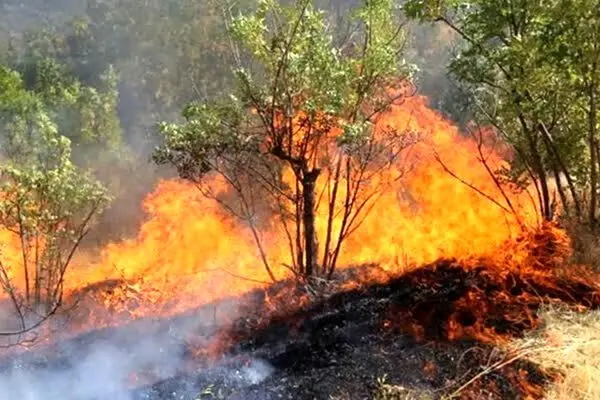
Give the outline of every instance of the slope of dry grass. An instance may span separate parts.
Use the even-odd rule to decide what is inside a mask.
[[[543,328],[525,339],[518,341],[513,345],[519,348],[535,348],[528,358],[545,368],[556,370],[562,378],[547,389],[546,400],[595,400],[600,399],[600,311],[581,313],[560,309],[546,309],[543,313],[545,324]]]

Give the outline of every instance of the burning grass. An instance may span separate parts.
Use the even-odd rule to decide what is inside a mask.
[[[314,371],[344,363],[360,372],[365,368],[383,373],[399,367],[405,378],[411,374],[399,365],[407,362],[405,337],[411,339],[410,347],[429,346],[429,352],[418,352],[419,378],[407,381],[408,387],[418,382],[427,382],[428,388],[413,393],[437,393],[434,398],[451,394],[456,398],[542,398],[546,385],[557,377],[555,370],[539,366],[525,359],[537,349],[511,347],[510,343],[541,327],[544,323],[538,312],[549,305],[566,306],[572,310],[595,309],[600,307],[600,287],[595,283],[596,275],[586,268],[563,269],[569,248],[564,235],[550,226],[524,236],[515,244],[528,249],[525,257],[460,262],[456,260],[441,260],[396,276],[383,276],[381,271],[371,266],[346,270],[339,279],[353,282],[353,288],[339,291],[317,299],[307,300],[307,286],[299,284],[273,286],[247,303],[240,319],[219,337],[220,351],[229,354],[248,353],[268,359],[278,370],[294,371],[301,376],[310,376]],[[381,351],[385,354],[379,364],[367,354]],[[360,361],[348,359],[352,352]],[[305,301],[290,302],[292,298]]]
[[[488,343],[506,343],[513,338],[538,327],[541,321],[536,312],[545,304],[568,304],[579,309],[600,307],[600,287],[597,283],[598,274],[584,267],[563,268],[569,253],[568,241],[562,232],[549,225],[525,235],[516,241],[516,246],[527,249],[516,252],[503,249],[504,258],[463,261],[444,259],[411,270],[399,275],[388,274],[372,265],[343,271],[338,278],[342,283],[319,301],[307,297],[311,286],[293,282],[272,286],[265,291],[260,306],[251,301],[243,314],[254,315],[256,309],[261,310],[257,323],[268,325],[294,316],[300,320],[324,308],[343,308],[344,304],[363,298],[385,298],[385,315],[381,327],[391,333],[409,334],[419,340],[450,340],[473,339]]]
[[[160,399],[177,392],[183,399],[190,399],[209,386],[228,399],[272,399],[289,396],[300,399],[329,398],[368,398],[377,393],[386,393],[384,399],[409,398],[453,398],[468,399],[543,398],[548,385],[560,381],[552,388],[559,394],[562,386],[579,378],[556,380],[568,368],[557,363],[565,360],[557,349],[554,362],[541,359],[542,339],[533,342],[528,335],[558,324],[546,323],[540,312],[550,306],[567,308],[572,319],[578,311],[600,308],[600,289],[596,273],[584,267],[565,267],[570,256],[570,247],[566,234],[550,224],[498,247],[498,254],[468,260],[444,259],[400,273],[387,271],[385,266],[368,265],[340,270],[332,283],[317,279],[307,281],[289,280],[215,301],[173,316],[148,318],[108,329],[91,331],[48,347],[36,368],[43,368],[54,359],[68,359],[67,353],[87,354],[96,342],[109,342],[117,349],[139,348],[140,336],[145,339],[143,366],[129,371],[130,387],[138,387],[136,399]],[[103,304],[104,292],[120,293],[133,309],[150,295],[137,289],[134,282],[112,280],[98,283],[74,294],[82,306],[90,310],[96,301],[105,312],[117,313]],[[164,355],[148,356],[158,342],[171,356],[173,376],[165,378],[165,372],[154,372]],[[261,363],[263,359],[270,372],[258,381],[249,382],[243,377],[255,374],[247,364]],[[376,385],[377,379],[387,374],[390,383]],[[77,326],[86,322],[86,316],[70,320]],[[516,337],[523,346],[513,345]],[[180,333],[173,327],[184,327]]]
[[[433,399],[448,396],[465,399],[542,398],[546,386],[557,374],[525,359],[534,350],[509,348],[511,341],[539,328],[543,321],[539,316],[540,309],[548,304],[567,305],[574,309],[600,307],[599,287],[580,269],[573,273],[553,267],[550,263],[560,261],[564,238],[548,227],[524,238],[518,244],[531,250],[526,260],[530,264],[507,267],[482,260],[466,263],[453,260],[442,260],[396,276],[382,277],[381,271],[371,266],[346,270],[342,279],[354,281],[354,288],[338,291],[328,288],[329,294],[309,299],[310,285],[290,282],[271,287],[264,291],[257,291],[243,302],[242,317],[218,335],[212,361],[245,353],[266,360],[276,369],[275,377],[258,386],[258,392],[268,391],[274,396],[288,394],[291,388],[321,382],[319,388],[292,391],[297,398],[322,398],[350,393],[349,400],[374,393],[365,382],[375,382],[377,376],[391,372],[390,378],[406,387],[396,392],[388,387],[390,393],[434,393]],[[206,341],[202,341],[202,348],[206,349]],[[198,357],[207,355],[191,352]],[[291,383],[280,383],[277,378]]]

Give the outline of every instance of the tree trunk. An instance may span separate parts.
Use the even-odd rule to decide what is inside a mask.
[[[535,161],[536,167],[536,172],[540,178],[540,182],[542,195],[543,204],[541,205],[542,217],[547,221],[553,220],[552,219],[550,203],[550,197],[547,179],[547,176],[540,158],[538,156],[533,157],[539,159]]]
[[[537,140],[535,133],[535,127],[530,129],[525,116],[519,112],[518,119],[526,137],[530,155],[533,173],[538,177],[540,185],[541,197],[540,212],[543,219],[547,221],[552,220],[551,212],[549,191],[547,177],[542,158],[538,149]],[[520,107],[520,100],[515,98],[515,104]]]
[[[596,219],[597,199],[598,181],[597,183],[598,175],[597,167],[598,165],[597,154],[595,150],[596,146],[596,127],[597,121],[596,108],[595,89],[594,85],[591,85],[589,96],[589,103],[590,107],[589,116],[589,145],[591,158],[590,163],[590,185],[591,187],[589,211],[589,222],[591,226],[594,226]]]
[[[540,182],[541,195],[542,199],[542,205],[540,203],[542,218],[547,221],[552,220],[550,202],[550,197],[546,172],[543,163],[533,136],[533,132],[526,132],[529,145],[529,149],[532,159],[532,167]]]
[[[553,163],[557,165],[564,175],[570,190],[577,217],[580,218],[582,215],[581,203],[577,192],[575,184],[569,170],[563,160],[556,145],[553,140],[550,133],[543,122],[538,125],[541,135],[542,133],[543,141],[549,154],[552,155]]]
[[[568,215],[569,215],[569,206],[567,198],[563,188],[561,180],[560,173],[556,165],[552,165],[552,172],[553,172],[556,183],[558,193],[563,207],[563,211]],[[551,213],[554,214],[554,208]]]
[[[302,178],[303,200],[303,209],[302,222],[304,230],[305,264],[304,272],[305,276],[311,276],[316,272],[317,268],[318,248],[315,225],[316,225],[315,213],[316,203],[316,192],[315,183],[320,171],[318,170],[313,170],[304,174]]]

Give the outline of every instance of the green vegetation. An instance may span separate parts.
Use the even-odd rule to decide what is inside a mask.
[[[481,123],[495,126],[513,147],[517,156],[508,175],[515,180],[525,173],[536,185],[541,206],[540,214],[547,219],[554,218],[553,195],[549,182],[553,179],[564,211],[573,213],[576,218],[595,227],[598,211],[598,177],[599,159],[597,106],[600,72],[600,12],[595,1],[549,1],[543,3],[528,1],[518,3],[490,0],[480,0],[463,2],[447,1],[409,0],[405,6],[407,15],[421,20],[442,23],[462,38],[456,55],[449,65],[449,71],[467,86],[472,95],[474,114]]]
[[[26,90],[19,74],[5,67],[0,67],[0,124],[3,133],[0,150],[0,227],[13,232],[21,243],[22,265],[17,271],[14,265],[5,265],[0,259],[0,285],[10,296],[20,318],[21,326],[19,331],[30,329],[29,313],[33,312],[43,319],[54,312],[61,302],[64,278],[73,255],[94,219],[102,210],[109,198],[104,187],[74,164],[71,159],[71,140],[60,133],[64,126],[63,113],[74,111],[76,116],[81,109],[66,106],[80,102],[80,85],[56,81],[52,86],[46,78],[55,78],[50,67],[50,76],[38,75],[40,84],[37,91]]]

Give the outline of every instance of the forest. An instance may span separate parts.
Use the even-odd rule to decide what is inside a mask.
[[[0,400],[29,396],[72,400],[115,397],[123,400],[177,398],[420,399],[481,398],[600,399],[600,336],[600,157],[598,104],[600,92],[600,4],[594,0],[194,0],[0,0],[0,388]],[[100,373],[110,387],[94,386],[94,373]],[[321,370],[327,376],[319,387],[312,387]],[[372,355],[385,348],[382,360]]]

